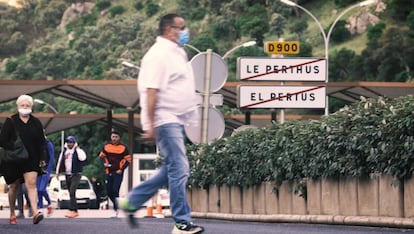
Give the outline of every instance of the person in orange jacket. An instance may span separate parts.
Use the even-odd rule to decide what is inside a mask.
[[[112,131],[110,138],[110,142],[104,145],[102,150],[99,155],[101,161],[105,169],[106,179],[105,177],[105,182],[108,198],[112,201],[114,212],[115,210],[114,218],[118,217],[118,204],[119,192],[121,184],[123,179],[123,175],[125,170],[129,165],[131,161],[131,156],[128,149],[127,145],[121,142],[121,136],[120,132],[116,131]]]

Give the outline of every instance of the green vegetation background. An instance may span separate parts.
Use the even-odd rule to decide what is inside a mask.
[[[137,0],[101,0],[93,1],[95,6],[90,14],[84,14],[61,30],[57,29],[65,11],[71,4],[84,1],[57,0],[23,1],[26,6],[20,10],[0,4],[0,61],[1,59],[0,79],[33,80],[90,79],[129,79],[137,77],[136,71],[121,66],[121,61],[130,61],[138,65],[142,56],[154,41],[157,31],[157,23],[160,16],[170,12],[177,12],[185,17],[192,36],[190,44],[203,51],[209,48],[220,55],[245,41],[256,40],[259,45],[252,47],[239,49],[227,60],[229,68],[229,81],[236,81],[236,58],[240,56],[266,56],[263,51],[263,42],[277,40],[282,36],[287,41],[300,41],[301,53],[295,56],[311,57],[324,56],[323,40],[315,22],[302,11],[285,5],[278,1],[256,0]],[[375,7],[368,8],[369,13],[377,14],[381,21],[369,27],[366,33],[359,35],[352,35],[345,29],[346,19],[349,15],[358,13],[366,9],[357,8],[340,20],[334,29],[329,46],[329,81],[392,81],[411,82],[413,75],[411,67],[414,63],[414,6],[411,0],[384,0],[387,6],[386,10],[378,14],[374,12]],[[90,124],[66,131],[66,135],[75,135],[88,154],[89,160],[85,170],[86,175],[104,175],[96,156],[107,139],[105,126]],[[301,0],[296,1],[315,15],[327,30],[337,15],[333,14],[334,10],[340,12],[358,1],[352,0]],[[41,94],[36,96],[56,107],[60,114],[75,111],[79,113],[107,113],[104,110],[56,97]],[[0,112],[15,112],[14,102],[0,105]],[[346,104],[336,100],[330,100],[330,111],[334,112]],[[54,134],[48,137],[56,144],[56,151],[60,152],[59,141],[60,134]],[[49,112],[46,106],[35,106],[35,112]],[[225,106],[221,109],[226,112],[240,111]],[[196,54],[193,50],[187,50],[190,58]],[[118,113],[126,110],[113,110]]]

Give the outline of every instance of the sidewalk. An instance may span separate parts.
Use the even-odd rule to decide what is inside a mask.
[[[76,218],[110,218],[115,215],[114,210],[108,210],[88,209],[78,209],[79,215],[80,216]],[[69,211],[65,209],[62,210],[56,209],[53,210],[52,214],[48,215],[47,214],[46,209],[43,209],[43,213],[45,216],[45,218],[65,218],[66,220],[65,214]],[[169,209],[164,209],[162,214],[157,214],[154,210],[153,216],[156,218],[164,218],[165,216],[169,216],[170,212]],[[9,208],[5,208],[2,210],[0,210],[0,218],[9,218]],[[139,218],[144,217],[147,215],[147,211],[145,208],[138,211],[137,211],[135,215]],[[125,216],[124,212],[120,211],[118,217],[119,218],[124,218]],[[28,212],[29,211],[25,210],[25,217],[28,218]]]

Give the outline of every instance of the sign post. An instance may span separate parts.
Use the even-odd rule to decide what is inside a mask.
[[[206,52],[202,52],[198,54],[190,61],[194,74],[196,90],[201,94],[202,98],[200,107],[202,115],[198,126],[185,126],[186,134],[193,143],[207,143],[217,138],[219,138],[224,134],[225,124],[224,118],[220,112],[214,108],[215,105],[222,103],[222,96],[215,94],[214,93],[223,87],[227,79],[227,65],[222,57],[208,49]]]
[[[205,77],[204,84],[203,97],[204,95],[202,110],[203,110],[201,120],[202,124],[201,129],[201,143],[207,143],[208,127],[208,122],[209,102],[210,91],[211,71],[212,53],[212,49],[208,49],[207,51],[205,63]]]

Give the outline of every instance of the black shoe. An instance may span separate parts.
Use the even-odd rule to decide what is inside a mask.
[[[127,217],[127,221],[130,227],[133,228],[138,228],[138,223],[134,215],[134,214],[137,209],[132,206],[129,202],[128,199],[123,199],[119,201],[120,208],[123,210]]]
[[[127,221],[131,229],[132,228],[138,228],[139,225],[138,224],[137,220],[134,215],[133,213],[128,213],[127,216]]]
[[[204,230],[204,228],[200,226],[196,225],[191,222],[189,223],[176,223],[172,231],[172,234],[195,234],[202,233]]]

